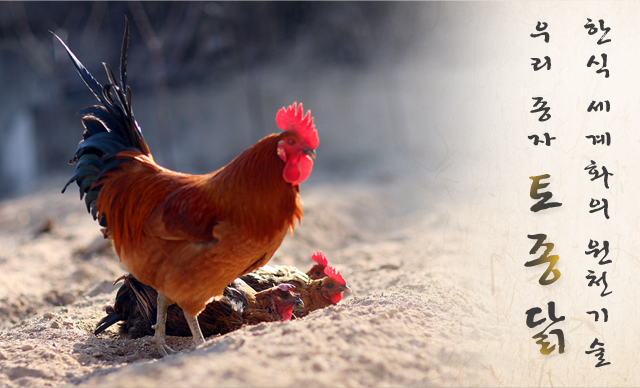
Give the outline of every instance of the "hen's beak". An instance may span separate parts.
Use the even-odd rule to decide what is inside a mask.
[[[309,155],[312,159],[316,159],[316,155],[315,150],[308,149],[304,149],[302,152],[305,154]]]
[[[297,295],[294,300],[294,304],[299,306],[302,307],[304,306],[304,303]]]
[[[351,293],[352,292],[350,288],[351,287],[344,285],[346,286],[340,286],[339,291],[343,292],[347,292]]]

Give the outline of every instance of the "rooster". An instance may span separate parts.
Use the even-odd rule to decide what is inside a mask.
[[[151,341],[162,355],[175,352],[166,345],[165,324],[167,307],[175,302],[183,311],[197,348],[205,342],[196,318],[210,301],[220,299],[226,286],[236,278],[266,264],[280,245],[288,231],[292,231],[303,215],[299,194],[299,185],[310,175],[319,141],[313,118],[295,103],[276,112],[276,125],[284,131],[266,136],[222,168],[206,175],[193,175],[175,172],[160,166],[154,160],[132,112],[130,89],[127,85],[126,63],[129,29],[126,21],[120,63],[120,84],[109,66],[104,64],[109,81],[104,87],[94,78],[59,37],[81,77],[101,104],[82,110],[83,137],[70,164],[77,163],[77,169],[65,187],[73,182],[77,183],[88,210],[103,228],[104,237],[112,239],[119,258],[124,267],[140,281],[158,291],[155,333]]]
[[[205,337],[227,333],[238,329],[245,324],[255,324],[263,322],[284,321],[291,320],[293,307],[304,303],[294,291],[295,286],[283,283],[259,292],[255,291],[240,279],[236,280],[226,287],[223,296],[219,300],[210,302],[198,317],[199,324]],[[114,306],[106,306],[107,315],[98,324],[94,334],[99,334],[115,323],[121,322],[118,332],[120,336],[134,339],[154,334],[152,328],[156,313],[157,292],[152,288],[141,283],[132,275],[128,274],[119,278],[116,282],[124,281],[117,294]],[[177,305],[168,306],[166,324],[166,334],[174,336],[191,336],[189,325]]]

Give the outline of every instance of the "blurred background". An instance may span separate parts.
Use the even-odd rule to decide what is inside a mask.
[[[72,174],[73,167],[67,165],[81,137],[82,128],[78,111],[97,102],[80,78],[62,46],[53,37],[50,30],[60,36],[100,83],[107,81],[101,62],[118,67],[125,15],[131,23],[128,68],[134,112],[158,163],[172,169],[195,174],[213,171],[264,136],[278,130],[274,122],[276,110],[300,100],[315,118],[321,141],[313,179],[352,172],[359,166],[381,163],[394,154],[421,160],[417,165],[434,172],[450,154],[435,116],[440,110],[433,102],[446,103],[447,92],[440,73],[460,65],[455,53],[464,47],[464,41],[455,43],[455,24],[463,25],[467,22],[459,14],[454,21],[455,8],[441,3],[384,2],[0,2],[0,198],[24,194],[48,178]]]

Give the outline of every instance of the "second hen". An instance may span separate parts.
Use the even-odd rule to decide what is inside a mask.
[[[305,283],[309,283],[310,281],[323,278],[327,276],[324,271],[328,264],[328,260],[321,250],[317,250],[310,258],[316,263],[305,273],[293,266],[287,265],[274,265],[276,266],[267,265],[258,268],[249,273],[240,278],[256,291],[260,291],[286,281],[288,279],[299,280]]]
[[[295,287],[285,283],[257,292],[241,280],[237,279],[226,287],[222,298],[207,304],[206,308],[198,317],[199,324],[205,337],[227,333],[238,329],[245,324],[255,324],[263,322],[286,321],[291,319],[293,307],[304,303],[294,291]],[[141,283],[130,274],[117,279],[125,282],[118,291],[114,305],[106,307],[107,315],[98,324],[94,334],[99,334],[115,323],[121,322],[118,331],[121,336],[128,338],[138,338],[154,334],[153,325],[155,321],[157,292],[152,288]],[[179,307],[173,304],[167,309],[166,334],[173,336],[187,336],[191,335],[189,326]]]
[[[293,266],[280,265],[276,266],[264,266],[244,275],[240,278],[258,292],[281,283],[288,283],[294,285],[304,304],[294,307],[293,315],[296,319],[306,316],[312,311],[336,304],[341,301],[344,292],[351,292],[345,280],[337,269],[328,265],[328,260],[323,253],[319,250],[311,256],[316,263],[306,274]]]

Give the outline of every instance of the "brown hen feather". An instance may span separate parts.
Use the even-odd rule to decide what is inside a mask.
[[[294,292],[295,288],[285,290],[274,287],[259,292],[255,291],[240,279],[236,280],[226,287],[222,297],[218,300],[209,303],[198,317],[198,322],[205,337],[227,333],[238,329],[245,324],[255,324],[263,322],[270,322],[282,320],[282,315],[277,306],[292,306],[302,303]],[[99,334],[115,323],[120,322],[118,332],[120,336],[128,338],[138,338],[155,334],[151,326],[155,324],[157,296],[157,292],[152,288],[141,283],[133,275],[129,274],[119,278],[116,282],[123,279],[124,283],[118,291],[114,305],[104,308],[107,315],[98,323],[94,334]],[[167,308],[166,334],[174,336],[191,336],[191,331],[181,309],[175,304]]]
[[[313,311],[334,304],[330,297],[338,293],[341,294],[349,289],[340,274],[341,280],[338,280],[336,275],[330,277],[326,272],[333,274],[338,273],[333,267],[327,266],[325,269],[325,276],[318,279],[312,279],[307,273],[303,273],[295,267],[286,265],[268,266],[268,265],[257,269],[245,275],[240,278],[257,291],[264,290],[278,284],[287,283],[294,285],[297,293],[299,293],[304,305],[294,307],[293,313],[295,318],[301,318]]]

